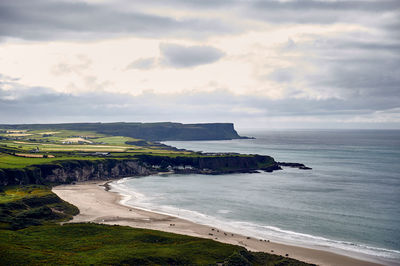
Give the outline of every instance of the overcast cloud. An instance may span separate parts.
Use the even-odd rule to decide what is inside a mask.
[[[362,1],[295,0],[287,1],[197,0],[143,1],[134,0],[102,1],[82,1],[20,0],[16,1],[0,1],[0,123],[104,121],[166,121],[191,122],[234,122],[240,127],[297,127],[400,128],[400,0]]]
[[[217,61],[224,56],[223,52],[213,47],[207,46],[183,46],[175,44],[163,43],[160,46],[162,57],[161,59],[163,63],[170,66],[179,68],[188,67],[192,67],[205,64],[209,64]]]

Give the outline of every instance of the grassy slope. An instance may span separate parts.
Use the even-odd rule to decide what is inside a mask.
[[[306,265],[294,260],[274,255],[268,255],[248,252],[242,247],[220,243],[216,241],[168,233],[164,232],[118,226],[112,226],[93,224],[67,224],[62,226],[56,225],[33,227],[17,231],[7,231],[0,235],[0,249],[7,251],[0,255],[0,260],[6,264],[32,265],[47,264],[62,264],[87,265],[91,264],[110,265],[132,264],[141,265],[152,264],[167,265],[210,265],[227,261],[231,258],[239,261],[240,265],[244,265],[248,262],[261,265]]]
[[[0,228],[0,265],[88,265],[92,264],[99,265],[167,265],[181,264],[190,265],[211,265],[224,262],[230,265],[308,265],[301,262],[275,255],[249,252],[242,247],[220,243],[216,241],[157,231],[118,226],[103,225],[88,223],[59,225],[54,222],[66,220],[79,211],[75,207],[61,200],[48,187],[32,185],[30,186],[21,186],[5,187],[0,193],[0,218],[2,226]],[[15,230],[14,224],[21,225],[24,229]],[[31,226],[32,221],[43,225]],[[29,224],[27,218],[31,219]],[[42,211],[47,208],[47,212]]]
[[[30,225],[35,225],[46,224],[50,222],[69,220],[74,215],[78,214],[79,210],[74,206],[60,199],[58,196],[51,192],[50,188],[46,186],[32,185],[27,186],[11,186],[3,188],[0,194],[0,229],[18,229],[26,227]]]

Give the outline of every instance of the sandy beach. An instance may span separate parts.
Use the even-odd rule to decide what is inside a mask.
[[[313,263],[319,265],[382,265],[373,262],[365,261],[338,254],[332,252],[289,245],[270,242],[266,239],[257,239],[224,231],[217,228],[194,223],[190,221],[171,216],[156,213],[126,206],[119,204],[123,197],[119,194],[111,191],[105,191],[104,181],[100,182],[92,182],[78,183],[74,185],[65,185],[54,187],[53,192],[57,194],[62,199],[78,207],[81,212],[71,222],[91,222],[107,224],[115,224],[140,228],[152,229],[181,234],[212,239],[221,242],[243,246],[252,251],[261,251],[285,256],[287,253],[289,257],[306,262]]]

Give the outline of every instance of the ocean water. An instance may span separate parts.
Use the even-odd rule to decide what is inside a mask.
[[[271,173],[212,175],[157,175],[139,178],[126,178],[114,183],[112,187],[131,197],[125,203],[151,210],[170,214],[205,224],[216,226],[226,230],[282,242],[332,250],[361,257],[365,256],[400,261],[400,131],[370,130],[285,130],[287,131],[241,132],[241,135],[253,136],[257,139],[247,139],[223,141],[172,141],[164,143],[180,148],[209,152],[233,152],[270,155],[278,161],[303,163],[314,169],[309,171],[289,168]]]

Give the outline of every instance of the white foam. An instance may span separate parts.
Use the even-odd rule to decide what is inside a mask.
[[[223,210],[218,210],[218,213],[225,214],[233,212],[230,210],[221,209]]]

